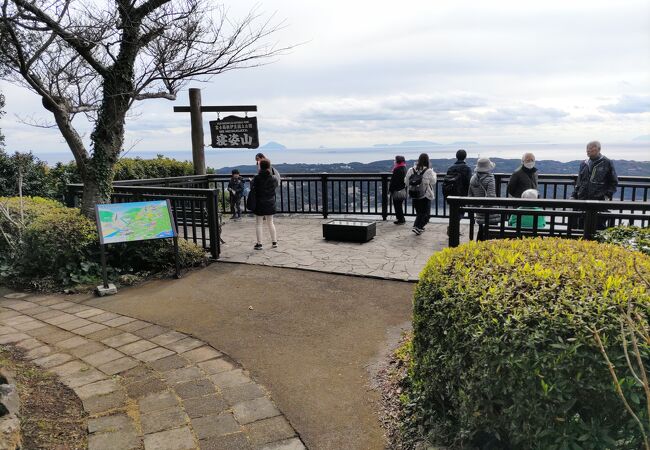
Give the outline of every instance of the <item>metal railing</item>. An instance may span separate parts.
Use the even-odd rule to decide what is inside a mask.
[[[648,226],[650,222],[650,202],[632,201],[608,201],[537,199],[501,198],[449,197],[450,213],[448,233],[450,247],[458,246],[460,241],[460,221],[464,214],[468,214],[470,222],[470,241],[474,236],[475,223],[479,222],[479,233],[482,239],[530,236],[556,236],[570,238],[594,239],[597,231],[608,226],[619,225],[626,221],[630,225]],[[526,228],[522,224],[524,216],[532,216],[532,226]],[[544,227],[539,226],[537,218],[542,217],[548,220]],[[510,216],[514,216],[515,226],[509,226]]]
[[[130,186],[119,184],[114,184],[111,202],[116,203],[168,199],[171,203],[173,215],[179,236],[200,246],[210,252],[212,258],[218,258],[220,253],[220,233],[218,211],[218,203],[219,193],[214,189],[143,186]],[[68,207],[79,206],[83,188],[83,184],[68,184],[65,201]]]

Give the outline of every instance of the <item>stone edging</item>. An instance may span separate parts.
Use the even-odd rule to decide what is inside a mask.
[[[52,297],[30,297],[20,300],[0,299],[0,344],[11,344],[25,351],[27,359],[55,374],[79,396],[88,415],[89,450],[115,449],[176,450],[194,448],[221,449],[298,450],[306,448],[294,429],[275,405],[266,390],[251,379],[248,373],[216,349],[195,338],[148,322]]]

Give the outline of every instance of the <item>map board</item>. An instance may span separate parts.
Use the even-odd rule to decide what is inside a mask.
[[[96,211],[97,223],[101,245],[105,244],[177,237],[176,231],[171,213],[171,206],[168,200],[152,201],[96,205]]]

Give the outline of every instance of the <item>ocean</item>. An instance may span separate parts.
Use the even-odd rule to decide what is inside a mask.
[[[205,148],[206,165],[216,169],[220,168],[254,163],[254,155],[259,152],[263,153],[275,164],[289,163],[293,164],[302,163],[312,164],[323,163],[347,163],[356,162],[367,163],[375,161],[391,159],[396,155],[402,155],[409,159],[416,159],[420,153],[427,152],[432,159],[441,158],[453,158],[459,146],[443,145],[411,147],[394,146],[347,148],[287,149],[232,149],[232,150]],[[470,158],[481,156],[504,158],[520,158],[524,152],[533,152],[538,160],[555,160],[563,162],[585,159],[585,144],[541,144],[499,145],[469,145],[465,147]],[[643,161],[650,161],[650,142],[603,145],[602,153],[611,159]],[[175,151],[132,151],[125,153],[122,157],[139,157],[145,159],[154,158],[159,154],[179,160],[192,160],[191,149]],[[67,162],[73,159],[70,152],[33,151],[36,156],[50,165],[60,162]]]

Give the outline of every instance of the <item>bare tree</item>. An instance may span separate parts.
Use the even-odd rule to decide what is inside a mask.
[[[3,67],[10,71],[3,77],[16,84],[24,86],[41,96],[44,107],[53,114],[54,121],[72,151],[84,184],[82,208],[85,215],[93,217],[95,203],[107,203],[110,199],[114,166],[123,147],[126,114],[136,101],[157,98],[174,99],[181,88],[191,80],[207,81],[212,76],[234,69],[258,66],[268,62],[288,49],[269,41],[282,25],[254,10],[237,22],[230,21],[225,8],[211,6],[211,0],[0,0],[2,5],[0,20],[0,73]],[[84,114],[93,125],[89,150],[72,122],[77,114]]]

